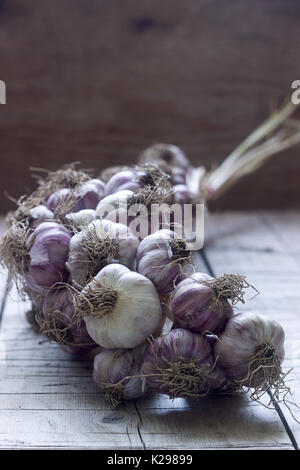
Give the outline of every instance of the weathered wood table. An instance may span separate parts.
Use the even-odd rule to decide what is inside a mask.
[[[46,341],[29,327],[24,317],[28,305],[18,300],[14,291],[5,299],[5,272],[1,276],[2,318],[0,333],[0,448],[19,449],[62,448],[115,449],[295,449],[300,439],[300,427],[282,405],[272,410],[250,400],[246,397],[208,397],[197,403],[177,399],[172,402],[164,396],[156,395],[135,402],[127,403],[114,412],[109,409],[93,382],[91,361],[75,360],[57,346]],[[294,368],[290,375],[290,385],[294,392],[294,401],[300,402],[300,213],[262,213],[230,213],[209,215],[206,221],[206,237],[205,250],[198,260],[198,267],[204,271],[219,274],[226,272],[245,274],[261,293],[239,309],[257,311],[271,316],[282,324],[286,332],[286,352],[285,369]],[[300,419],[299,410],[296,415]]]

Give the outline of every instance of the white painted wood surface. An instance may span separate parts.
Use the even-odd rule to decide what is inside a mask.
[[[246,397],[209,397],[195,403],[179,399],[172,401],[161,395],[154,395],[141,400],[123,405],[118,410],[110,411],[92,380],[92,361],[87,359],[78,361],[31,330],[23,316],[27,306],[16,299],[16,293],[12,292],[6,305],[0,330],[0,345],[2,353],[0,357],[0,448],[35,449],[43,448],[137,449],[293,449],[291,441],[277,412],[252,402]],[[285,366],[294,368],[291,385],[295,393],[295,398],[300,403],[300,343],[299,339],[300,323],[300,250],[299,246],[300,214],[230,214],[212,215],[207,219],[206,250],[207,258],[216,273],[237,272],[247,275],[250,280],[262,293],[248,303],[247,309],[256,310],[271,315],[282,323],[286,331],[287,356]],[[284,412],[296,439],[300,439],[299,426]],[[6,273],[1,272],[1,290],[3,294]],[[4,361],[3,350],[7,356]]]

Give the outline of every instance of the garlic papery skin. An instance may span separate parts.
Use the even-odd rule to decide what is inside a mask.
[[[172,230],[162,229],[148,236],[141,241],[137,253],[137,271],[141,274],[149,278],[154,284],[159,294],[167,294],[173,291],[176,283],[180,281],[184,274],[192,271],[191,254],[184,240],[176,239],[176,235]]]
[[[133,348],[141,344],[158,328],[162,315],[160,301],[153,283],[145,277],[137,273],[131,271],[125,266],[118,264],[110,264],[102,269],[94,278],[77,296],[77,308],[85,320],[89,334],[97,344],[105,348]]]
[[[177,324],[193,332],[198,333],[208,332],[215,333],[222,331],[226,322],[233,314],[233,310],[227,299],[220,298],[211,285],[213,278],[203,273],[193,273],[187,278],[178,283],[172,295],[171,309]]]
[[[72,237],[70,244],[70,250],[66,266],[71,276],[72,283],[76,287],[83,287],[105,266],[112,262],[121,264],[126,266],[130,269],[134,269],[136,264],[135,259],[139,241],[127,226],[114,223],[108,220],[99,220],[95,220]]]
[[[41,333],[49,339],[56,342],[65,349],[70,352],[78,354],[85,354],[97,346],[88,334],[85,323],[81,317],[77,315],[75,311],[72,292],[69,288],[63,287],[50,289],[45,297],[42,305],[42,309],[37,311],[39,312],[37,317]]]
[[[142,397],[147,392],[147,386],[144,379],[140,375],[138,361],[134,354],[134,350],[120,349],[104,349],[94,357],[94,365],[93,378],[100,389],[104,392],[106,400],[112,407],[116,407],[122,400],[130,400]]]
[[[185,398],[197,398],[207,395],[209,392],[221,387],[225,382],[223,373],[222,378],[217,379],[216,375],[219,371],[215,371],[210,382],[210,376],[213,372],[215,367],[215,362],[210,345],[206,338],[200,335],[194,334],[185,329],[177,328],[162,336],[152,341],[148,346],[142,362],[141,373],[145,376],[150,389],[157,392],[169,395],[172,398],[182,397]]]
[[[235,315],[227,322],[225,330],[220,336],[214,347],[214,353],[219,367],[221,367],[228,379],[237,385],[258,388],[262,386],[270,389],[278,379],[281,371],[280,366],[284,358],[284,331],[280,324],[272,319],[260,314],[248,312],[243,312]]]
[[[69,246],[71,238],[70,232],[63,226],[54,222],[43,222],[33,231],[26,241],[29,252],[29,258],[24,277],[29,288],[37,292],[42,292],[58,282],[65,282],[68,278],[68,273],[65,267],[65,263],[69,253]]]

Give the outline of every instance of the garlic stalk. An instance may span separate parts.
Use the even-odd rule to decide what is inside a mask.
[[[242,142],[238,146],[216,169],[200,177],[199,182],[199,190],[205,200],[217,199],[226,191],[238,180],[242,177],[253,172],[265,164],[273,155],[300,143],[300,135],[299,128],[289,125],[288,119],[295,111],[297,107],[289,100],[276,110],[256,129]]]

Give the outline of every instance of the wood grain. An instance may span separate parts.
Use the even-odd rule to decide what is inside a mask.
[[[299,78],[298,44],[300,21],[300,3],[296,0],[232,0],[225,3],[217,1],[143,0],[53,0],[49,2],[34,0],[13,0],[1,3],[0,14],[0,78],[7,84],[7,104],[0,106],[0,194],[5,190],[17,197],[33,186],[28,170],[30,165],[56,168],[62,163],[80,160],[85,167],[103,168],[111,164],[133,162],[139,152],[153,142],[162,141],[181,145],[196,165],[202,163],[209,167],[220,161],[265,118],[273,104],[290,94],[292,81]],[[299,148],[278,156],[264,169],[243,181],[217,204],[216,208],[300,207],[300,169]],[[2,199],[0,211],[4,212],[12,205],[8,200]]]
[[[293,449],[291,442],[276,411],[268,409],[243,397],[209,397],[197,403],[179,399],[172,401],[161,395],[153,395],[133,403],[127,403],[115,411],[109,410],[91,377],[92,365],[91,360],[77,360],[32,331],[24,319],[25,304],[17,300],[16,293],[12,292],[7,303],[0,331],[0,344],[5,344],[6,360],[0,364],[0,448],[31,449],[48,448],[81,449],[230,449]],[[291,256],[286,256],[284,248],[278,242],[274,230],[283,223],[278,216],[266,214],[262,217],[240,214],[212,215],[207,222],[208,227],[206,248],[210,260],[217,271],[246,271],[249,278],[262,291],[262,295],[250,302],[251,308],[266,312],[279,319],[285,327],[288,341],[286,367],[296,366],[293,386],[295,397],[299,397],[299,353],[292,345],[299,347],[299,293],[295,289],[300,269],[299,263]],[[293,227],[292,232],[296,235],[298,213],[284,221],[288,235],[288,223]],[[281,266],[288,275],[288,282],[284,287],[274,266]],[[205,267],[197,254],[198,269],[204,271]],[[298,437],[296,426],[290,420],[290,425]],[[2,270],[1,286],[6,276]]]
[[[299,405],[300,401],[300,296],[299,284],[300,280],[300,252],[299,245],[300,221],[299,213],[292,212],[284,213],[260,213],[235,214],[231,213],[212,215],[207,223],[206,242],[206,250],[208,258],[216,274],[227,272],[239,273],[247,276],[248,281],[259,290],[260,294],[251,299],[252,293],[248,293],[248,301],[246,305],[238,306],[238,311],[256,311],[270,316],[279,322],[284,328],[286,337],[285,344],[286,355],[284,365],[284,371],[294,368],[289,375],[289,385],[293,394],[293,401]],[[283,404],[282,409],[299,445],[300,439],[300,426],[291,416]],[[300,422],[300,409],[291,407],[295,416]]]

